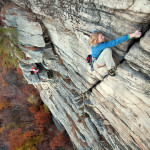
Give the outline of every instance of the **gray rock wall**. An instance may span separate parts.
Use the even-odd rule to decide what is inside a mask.
[[[150,56],[150,51],[149,47],[150,35],[149,23],[150,19],[150,1],[146,0],[141,1],[137,0],[125,0],[118,1],[112,0],[108,1],[100,0],[35,0],[13,0],[18,6],[8,9],[5,15],[7,24],[18,29],[20,38],[19,39],[21,46],[32,47],[37,47],[36,51],[24,48],[24,51],[30,59],[21,61],[20,66],[24,72],[25,78],[39,90],[43,102],[48,106],[54,117],[57,120],[64,126],[72,141],[79,150],[98,150],[103,149],[112,150],[124,150],[128,149],[141,150],[148,150],[150,147],[150,77],[150,64],[149,60]],[[131,40],[113,48],[113,54],[117,65],[124,57],[124,60],[117,68],[115,77],[108,76],[104,78],[107,72],[105,67],[91,72],[89,67],[85,60],[88,53],[90,55],[89,38],[91,32],[96,29],[100,30],[105,36],[108,41],[133,32],[138,29],[142,29],[143,35],[139,40]],[[30,68],[32,63],[39,63],[43,65],[47,71],[53,73],[50,79],[43,77],[39,82],[29,74]],[[52,43],[52,47],[48,45],[45,40],[45,34],[49,37]],[[10,15],[14,11],[16,15]],[[20,18],[15,23],[16,18]],[[21,9],[21,7],[26,9]]]

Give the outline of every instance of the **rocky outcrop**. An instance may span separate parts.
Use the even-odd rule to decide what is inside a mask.
[[[8,9],[5,15],[7,25],[17,27],[19,34],[19,41],[26,55],[29,59],[21,62],[19,66],[23,69],[24,75],[30,84],[34,84],[35,87],[39,89],[42,100],[48,106],[54,117],[66,130],[77,149],[96,150],[105,149],[109,150],[113,149],[118,150],[132,149],[137,150],[148,150],[150,147],[149,137],[150,139],[150,86],[150,64],[149,60],[150,56],[150,51],[149,47],[150,35],[149,23],[150,17],[150,2],[147,0],[141,1],[137,0],[123,1],[125,0],[117,1],[113,0],[109,1],[87,0],[35,0],[13,0],[18,6],[13,7]],[[131,33],[138,29],[142,29],[143,35],[141,39],[131,40],[113,48],[113,54],[117,65],[120,64],[117,68],[115,77],[105,76],[107,72],[105,67],[91,72],[89,67],[85,60],[87,54],[90,54],[90,49],[88,45],[91,32],[96,29],[100,30],[105,35],[107,40],[111,40],[119,37],[123,35]],[[38,82],[36,79],[30,79],[29,71],[32,63],[40,64],[49,75]],[[36,50],[29,49],[29,47],[36,47]],[[48,36],[51,39],[47,43]]]

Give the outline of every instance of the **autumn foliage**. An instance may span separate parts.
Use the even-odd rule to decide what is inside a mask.
[[[2,101],[0,96],[0,110],[5,109],[7,109],[10,105],[11,107],[11,103],[7,102],[3,100]]]
[[[29,108],[29,109],[32,114],[33,112],[36,120],[36,122],[38,126],[40,131],[42,132],[44,130],[44,126],[46,123],[50,123],[51,119],[50,118],[50,113],[46,113],[46,112],[43,106],[38,106],[37,104],[33,104],[35,105],[31,105],[33,106]]]
[[[17,72],[16,73],[20,75],[24,75],[23,74],[22,70],[18,67],[17,68]]]
[[[38,112],[38,110],[39,110],[37,105],[35,104],[30,107],[29,108],[30,112],[34,114]]]
[[[35,114],[36,122],[39,124],[43,125],[47,123],[48,121],[49,123],[50,118],[50,114],[45,112],[45,108],[44,110],[43,106],[40,106],[40,111],[39,111]]]
[[[26,141],[32,138],[35,134],[33,131],[28,131],[24,133],[22,133],[21,128],[16,129],[18,130],[11,130],[10,134],[9,135],[9,139],[10,137],[9,142],[9,146],[11,150],[16,150],[16,149],[21,147],[21,146],[25,144]]]
[[[50,143],[50,148],[51,146],[52,150],[54,150],[58,147],[63,147],[67,149],[69,140],[68,136],[67,136],[63,133],[64,132],[60,133],[58,131],[57,136],[56,135]]]

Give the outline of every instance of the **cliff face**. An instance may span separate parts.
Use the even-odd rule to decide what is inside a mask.
[[[12,0],[18,5],[10,4],[3,11],[4,20],[8,26],[15,27],[18,29],[20,46],[28,58],[21,61],[20,65],[29,84],[32,84],[39,89],[42,100],[49,108],[58,123],[64,127],[68,133],[72,141],[78,149],[91,149],[96,150],[111,149],[122,150],[126,149],[143,150],[148,150],[150,147],[150,64],[150,48],[149,44],[150,38],[150,30],[149,26],[150,14],[150,0],[145,0],[141,1],[137,0],[123,0],[117,1],[113,0],[109,1],[101,0],[60,0]],[[86,56],[91,53],[88,45],[91,32],[96,29],[100,30],[105,35],[107,40],[112,40],[119,37],[133,32],[138,29],[142,29],[143,35],[139,40],[131,40],[113,48],[113,54],[117,65],[120,64],[117,68],[115,77],[105,76],[107,72],[105,67],[99,69],[91,72],[90,67],[86,62]],[[31,65],[36,63],[42,71],[40,72],[41,80],[35,76],[30,74],[31,69]]]

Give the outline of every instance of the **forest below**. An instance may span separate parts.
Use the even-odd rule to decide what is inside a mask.
[[[18,65],[19,60],[15,56],[15,49],[18,50],[14,46],[14,41],[10,40],[6,33],[6,31],[3,27],[5,24],[0,20],[1,27],[0,38],[0,149],[3,150],[51,150],[60,149],[67,150],[71,149],[71,150],[75,149],[72,144],[66,132],[62,132],[60,133],[53,122],[52,116],[48,108],[42,101],[40,98],[39,93],[34,87],[33,85],[29,85],[24,78],[21,70]],[[13,31],[8,29],[8,32]]]

